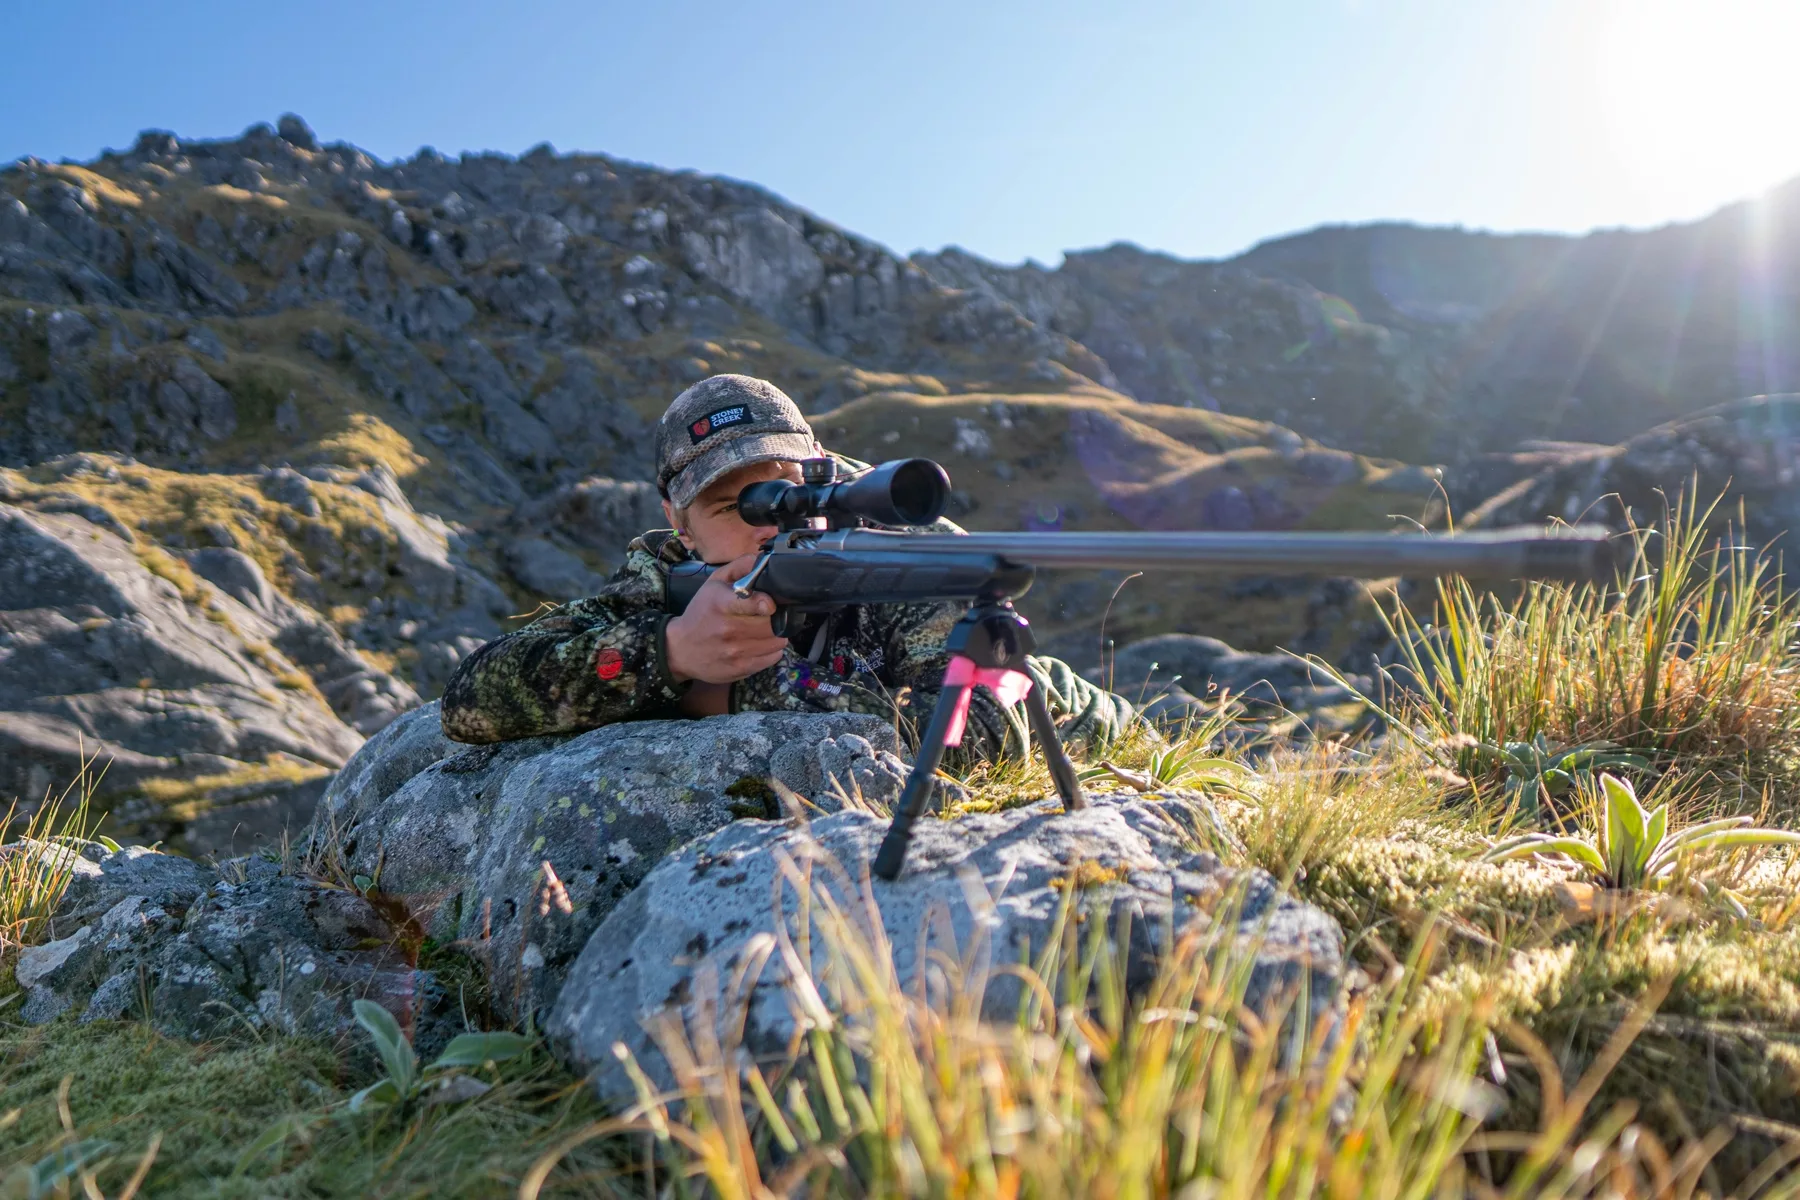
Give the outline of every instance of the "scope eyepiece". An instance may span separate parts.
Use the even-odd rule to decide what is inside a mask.
[[[751,526],[775,526],[783,530],[802,528],[812,518],[823,517],[835,528],[867,523],[901,526],[930,524],[941,516],[949,500],[950,480],[941,466],[930,459],[918,458],[885,462],[851,479],[837,480],[833,471],[802,466],[807,483],[776,480],[747,485],[738,496],[738,513]]]

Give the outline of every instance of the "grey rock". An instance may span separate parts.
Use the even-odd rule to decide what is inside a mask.
[[[667,858],[601,923],[571,968],[545,1029],[558,1055],[572,1068],[590,1073],[601,1096],[615,1099],[632,1091],[612,1047],[623,1042],[657,1081],[669,1082],[668,1068],[644,1024],[666,1010],[692,1023],[743,1021],[743,1048],[754,1059],[780,1061],[795,1033],[795,1010],[782,953],[773,954],[778,920],[796,947],[811,944],[810,972],[822,979],[830,952],[820,929],[802,930],[795,872],[810,872],[813,889],[829,892],[862,930],[883,936],[892,951],[900,988],[942,994],[947,982],[938,953],[951,962],[971,961],[986,984],[981,1009],[993,1019],[1010,1020],[1022,999],[1019,979],[988,970],[1043,952],[1072,886],[1083,920],[1108,920],[1125,937],[1125,986],[1140,991],[1154,975],[1158,956],[1182,937],[1229,941],[1250,960],[1244,1006],[1265,1016],[1303,990],[1313,1021],[1337,1011],[1344,974],[1341,933],[1330,916],[1281,892],[1266,872],[1227,867],[1192,836],[1204,799],[1188,793],[1100,797],[1080,813],[1064,814],[1055,803],[918,824],[903,876],[890,883],[866,875],[888,822],[864,812],[846,811],[805,824],[746,821],[733,824]],[[743,971],[741,1010],[720,1002],[720,983]],[[1071,884],[1084,863],[1099,883]]]
[[[502,559],[509,573],[522,585],[540,594],[561,600],[593,595],[604,582],[603,578],[591,570],[576,556],[541,538],[523,538],[507,542],[502,550]]]
[[[632,538],[645,531],[668,526],[655,485],[644,481],[595,477],[564,486],[522,506],[514,513],[513,524],[523,530],[554,531],[584,549],[617,556]]]
[[[463,396],[430,359],[404,338],[387,337],[367,339],[353,335],[344,335],[343,343],[351,361],[377,395],[397,403],[410,415],[421,420],[434,418],[463,404]]]
[[[326,362],[330,362],[336,359],[339,353],[339,339],[322,329],[315,327],[304,332],[300,338],[301,346]]]
[[[570,738],[542,738],[454,749],[395,787],[393,760],[427,761],[444,749],[428,730],[429,708],[397,723],[348,764],[323,803],[312,844],[329,847],[349,871],[377,877],[382,892],[405,897],[428,936],[475,946],[489,967],[492,1001],[509,1019],[520,1020],[553,1002],[565,970],[596,926],[666,854],[740,817],[778,815],[780,808],[769,778],[829,808],[828,778],[833,773],[897,774],[898,739],[886,722],[859,714],[750,713],[695,721],[643,721],[609,726]],[[545,899],[543,864],[548,861],[566,890],[571,912]],[[779,753],[794,747],[823,747],[810,759]]]
[[[793,307],[823,284],[826,270],[821,259],[791,217],[765,206],[708,221],[701,229],[682,232],[680,244],[688,268],[769,316],[789,316]]]
[[[438,702],[434,700],[405,714],[377,733],[333,778],[320,804],[320,814],[311,833],[316,853],[322,850],[327,840],[336,840],[336,829],[347,830],[361,822],[364,815],[381,807],[399,788],[428,767],[461,748],[443,735]]]
[[[53,364],[66,367],[72,358],[93,341],[97,332],[94,325],[81,313],[71,310],[60,310],[50,314],[46,322],[46,330],[49,353]]]
[[[102,789],[123,789],[153,775],[180,778],[225,773],[282,754],[329,769],[345,763],[363,739],[308,691],[282,688],[275,674],[284,666],[251,649],[250,640],[275,638],[281,628],[225,593],[208,590],[211,602],[237,632],[187,602],[173,584],[152,573],[118,535],[73,514],[32,512],[0,504],[0,680],[0,793],[35,798],[73,778],[84,755],[111,761]]]
[[[256,561],[235,548],[209,547],[190,552],[186,557],[189,566],[200,576],[247,607],[262,613],[274,613],[276,604],[276,593]]]
[[[143,1016],[165,1035],[199,1041],[249,1029],[330,1039],[346,1038],[353,1028],[352,1001],[370,998],[392,1011],[426,1054],[449,1039],[454,1005],[434,977],[407,960],[408,938],[364,896],[281,873],[271,861],[238,858],[213,873],[184,860],[138,848],[111,854],[90,845],[63,849],[76,857],[82,889],[63,901],[53,919],[60,928],[84,921],[73,933],[22,952],[15,973],[27,996],[21,1012],[27,1022],[42,1023],[74,1010],[85,1021]],[[103,899],[111,902],[96,918],[93,906]]]
[[[237,430],[237,416],[235,403],[229,392],[190,359],[183,357],[176,360],[173,370],[173,382],[193,401],[196,424],[202,436],[215,441],[224,439]]]
[[[401,713],[417,706],[419,698],[410,686],[364,661],[333,627],[311,610],[289,600],[269,584],[256,560],[233,548],[211,547],[189,552],[185,557],[192,570],[256,615],[268,628],[255,631],[296,666],[306,671],[338,717],[362,735],[372,734]],[[292,797],[273,802],[283,827],[298,828],[310,817],[310,807],[302,814]],[[291,490],[316,506],[306,478],[290,471],[291,479],[275,480],[274,490]],[[261,833],[274,835],[269,820],[246,810],[238,815]],[[393,477],[384,469],[358,477],[380,482],[380,476]]]
[[[285,113],[277,121],[276,132],[280,138],[301,150],[314,151],[318,149],[316,137],[309,125],[298,115],[291,113]]]
[[[214,872],[190,860],[139,846],[128,846],[112,853],[95,843],[85,843],[58,856],[61,868],[69,871],[69,884],[48,926],[53,935],[78,930],[98,920],[128,897],[135,896],[176,915],[183,914],[216,879]]]
[[[211,806],[184,824],[172,841],[176,848],[197,859],[219,861],[261,852],[278,853],[285,847],[295,845],[311,826],[321,799],[333,777],[327,774],[300,781],[284,781],[233,790],[238,793],[249,792],[249,797],[222,804],[216,795]]]
[[[1217,638],[1186,634],[1170,634],[1139,640],[1117,650],[1111,662],[1111,678],[1127,696],[1139,691],[1149,699],[1178,689],[1192,698],[1227,690],[1243,699],[1268,705],[1282,705],[1295,710],[1350,699],[1352,694],[1337,685],[1327,670],[1288,654],[1240,652]],[[1367,689],[1368,680],[1353,676],[1352,681]],[[1091,678],[1099,678],[1101,671],[1088,672]]]
[[[443,363],[444,371],[473,396],[481,407],[485,435],[512,460],[541,468],[558,454],[556,440],[542,421],[523,408],[521,395],[503,364],[476,338],[462,338],[453,346]]]
[[[474,305],[465,297],[447,285],[417,290],[403,289],[396,306],[396,319],[408,337],[447,341],[475,317]]]
[[[195,326],[184,339],[187,346],[196,352],[219,362],[225,361],[227,354],[224,344],[216,332],[205,326]]]

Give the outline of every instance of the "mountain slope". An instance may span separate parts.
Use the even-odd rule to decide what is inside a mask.
[[[30,587],[0,608],[0,657],[68,666],[2,698],[0,729],[30,732],[30,771],[0,786],[26,789],[67,767],[80,744],[138,756],[116,783],[193,806],[262,774],[325,769],[415,694],[435,695],[462,656],[542,604],[590,591],[629,537],[662,519],[649,476],[650,423],[685,384],[719,370],[771,377],[812,411],[826,443],[868,459],[940,453],[956,478],[963,521],[978,528],[1385,526],[1392,512],[1429,518],[1435,472],[1337,451],[1270,422],[1132,401],[1103,357],[989,289],[944,286],[920,267],[747,184],[550,150],[378,163],[350,145],[319,146],[300,120],[199,143],[154,131],[90,164],[22,162],[0,172],[0,493],[18,529],[90,527],[125,571],[163,578],[156,609],[63,615],[53,594]],[[1110,628],[1117,635],[1200,628],[1249,645],[1335,646],[1360,593],[1283,586],[1249,606],[1234,588],[1152,577],[1125,589]],[[102,618],[159,644],[210,630],[234,665],[213,670],[205,685],[247,690],[244,711],[302,711],[321,730],[306,749],[239,736],[229,711],[171,680],[108,660]],[[1113,579],[1046,579],[1024,607],[1057,646],[1088,662]],[[158,712],[165,735],[129,714]]]
[[[1800,180],[1756,202],[1731,206],[1701,221],[1641,232],[1601,231],[1582,237],[1492,234],[1391,224],[1325,228],[1274,240],[1224,262],[1185,261],[1123,245],[1069,254],[1059,269],[999,267],[954,250],[915,259],[937,279],[1002,297],[1042,325],[1076,339],[1107,361],[1127,391],[1142,400],[1205,406],[1287,424],[1306,435],[1361,452],[1452,464],[1532,438],[1613,443],[1725,400],[1800,386]]]

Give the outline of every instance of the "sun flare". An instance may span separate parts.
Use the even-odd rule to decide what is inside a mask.
[[[1680,195],[1700,180],[1710,181],[1706,194],[1758,192],[1792,171],[1795,160],[1793,64],[1800,41],[1800,3],[1786,0],[1622,0],[1611,7],[1602,35],[1595,79],[1619,167],[1640,179],[1644,188]]]

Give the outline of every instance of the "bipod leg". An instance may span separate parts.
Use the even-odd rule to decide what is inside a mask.
[[[877,878],[892,881],[900,874],[910,840],[913,825],[926,810],[935,784],[935,775],[944,753],[946,736],[968,685],[946,685],[940,691],[927,729],[920,743],[913,766],[895,808],[892,822],[880,846],[872,868]]]
[[[1035,686],[1026,695],[1024,702],[1033,737],[1045,759],[1067,813],[1086,808],[1086,800],[1077,778],[1075,768],[1060,741],[1042,689]]]

